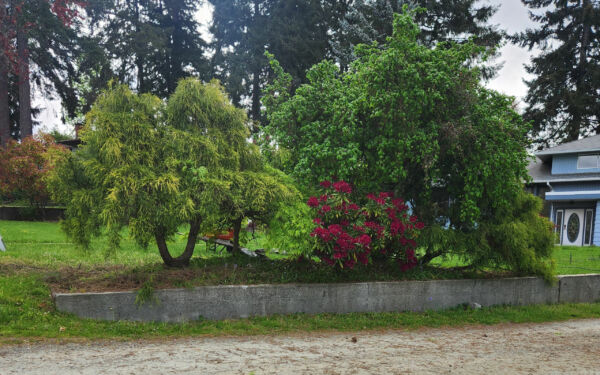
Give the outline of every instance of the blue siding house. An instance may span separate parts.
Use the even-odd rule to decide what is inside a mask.
[[[597,135],[544,150],[536,153],[534,161],[529,165],[528,170],[532,180],[528,187],[529,191],[545,200],[545,208],[544,213],[554,222],[557,235],[557,244],[579,246],[600,245],[600,135]]]

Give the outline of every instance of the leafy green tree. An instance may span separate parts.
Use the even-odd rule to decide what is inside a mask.
[[[269,125],[265,130],[269,137],[263,146],[267,154],[275,152],[283,168],[308,187],[331,177],[348,181],[364,192],[391,191],[408,201],[414,213],[431,228],[445,226],[460,233],[476,233],[485,223],[496,223],[501,215],[513,205],[523,188],[523,183],[527,178],[527,125],[513,109],[512,99],[481,86],[479,69],[468,66],[473,56],[484,49],[472,43],[445,45],[429,48],[418,42],[419,28],[408,13],[396,16],[393,35],[385,46],[362,45],[357,48],[357,59],[345,73],[334,63],[325,61],[312,68],[307,74],[309,82],[296,90],[294,94],[286,90],[291,79],[274,59],[272,65],[279,79],[271,86],[265,101]],[[423,259],[425,263],[451,249],[438,247],[432,243]]]
[[[112,246],[118,246],[121,229],[126,225],[134,238],[143,246],[154,240],[165,264],[169,266],[186,266],[193,254],[198,235],[204,231],[209,232],[226,220],[233,221],[241,215],[253,216],[248,207],[257,209],[256,215],[267,215],[266,210],[271,207],[269,200],[279,200],[273,183],[259,174],[265,169],[260,158],[249,164],[252,148],[246,141],[249,134],[245,112],[231,105],[221,86],[215,81],[205,84],[192,77],[181,81],[166,105],[158,98],[150,94],[134,94],[126,85],[113,85],[101,95],[88,114],[82,134],[83,146],[77,151],[64,157],[49,180],[54,197],[65,204],[67,209],[63,227],[69,235],[83,245],[89,244],[91,236],[99,233],[99,228],[106,227],[110,236]],[[190,226],[186,248],[181,255],[173,257],[166,242],[184,223]],[[239,210],[222,211],[226,202],[234,202]],[[244,173],[256,173],[256,179],[249,181]],[[241,194],[232,198],[232,191]]]
[[[512,37],[515,42],[530,49],[535,47],[541,49],[541,53],[532,59],[531,64],[527,66],[527,72],[535,77],[527,83],[529,91],[525,99],[528,105],[525,112],[525,119],[533,122],[532,134],[536,144],[541,147],[576,140],[581,136],[597,134],[599,130],[600,94],[600,2],[591,0],[561,1],[523,0],[524,4],[533,10],[544,10],[540,13],[530,12],[530,18],[540,24],[539,28],[531,29]]]

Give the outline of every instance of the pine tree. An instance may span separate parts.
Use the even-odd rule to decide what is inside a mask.
[[[208,70],[207,60],[204,56],[206,44],[198,31],[199,25],[195,18],[199,2],[192,0],[93,0],[94,10],[90,23],[95,30],[94,36],[100,39],[112,65],[117,67],[113,73],[122,82],[127,83],[141,93],[149,92],[164,98],[173,92],[179,79],[192,75],[198,75],[207,80]],[[106,82],[98,81],[94,88],[99,90],[105,86]],[[107,80],[109,75],[104,75]]]
[[[537,47],[542,51],[527,67],[527,72],[535,76],[527,83],[529,90],[525,100],[528,105],[525,112],[525,118],[533,122],[533,136],[536,144],[540,147],[576,140],[580,137],[600,133],[599,115],[600,111],[600,2],[592,0],[522,0],[525,5],[534,10],[544,10],[539,14],[530,12],[530,18],[541,24],[539,28],[527,30],[523,33],[513,36],[515,42],[530,49]]]
[[[391,36],[394,13],[401,13],[406,6],[410,11],[421,7],[425,10],[415,13],[415,19],[421,30],[419,37],[420,42],[428,46],[432,46],[439,42],[447,41],[462,42],[471,37],[475,37],[478,44],[488,47],[494,47],[503,39],[503,34],[487,23],[497,9],[488,5],[477,6],[475,0],[354,0],[343,17],[333,30],[331,44],[332,54],[344,70],[354,58],[354,47],[358,44],[368,44],[375,42],[381,45],[385,43],[387,37]],[[487,72],[487,76],[493,74],[493,70]]]
[[[8,140],[8,135],[14,138],[19,137],[23,138],[32,135],[35,116],[40,110],[31,106],[31,84],[45,92],[51,89],[57,92],[67,109],[73,109],[77,102],[72,85],[74,77],[73,61],[77,51],[77,37],[73,30],[81,4],[78,0],[3,0],[0,21],[2,29],[0,36],[0,92],[0,143],[5,144]]]
[[[328,33],[335,18],[342,13],[346,2],[327,0],[209,0],[214,8],[211,30],[213,37],[212,47],[214,51],[213,62],[213,74],[223,81],[236,106],[248,101],[250,109],[250,116],[257,124],[261,119],[261,92],[268,80],[268,62],[264,55],[265,51],[273,53],[281,62],[285,69],[291,73],[296,86],[305,81],[305,70],[328,55]]]

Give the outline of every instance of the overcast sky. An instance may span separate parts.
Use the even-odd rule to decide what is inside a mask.
[[[488,87],[499,91],[505,94],[513,96],[519,101],[525,96],[527,89],[522,79],[529,79],[524,68],[524,64],[528,63],[533,53],[508,43],[500,49],[500,55],[496,62],[504,64],[496,78],[487,83]],[[535,25],[528,17],[528,10],[522,4],[520,0],[481,0],[482,4],[486,3],[501,6],[490,22],[511,33],[517,33]],[[63,133],[71,130],[61,125],[60,116],[60,103],[57,99],[36,97],[33,103],[44,108],[40,117],[42,125],[35,130],[49,131],[58,127]],[[199,18],[205,26],[211,18],[210,7],[205,5],[199,13]]]

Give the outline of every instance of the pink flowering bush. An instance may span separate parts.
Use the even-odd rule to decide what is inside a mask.
[[[395,260],[404,272],[417,265],[418,260],[415,253],[417,236],[424,224],[408,213],[409,208],[402,199],[392,197],[392,193],[367,194],[365,206],[353,202],[351,185],[344,181],[331,182],[324,181],[320,184],[322,192],[319,196],[310,197],[307,203],[315,213],[314,223],[315,227],[311,234],[315,241],[314,252],[322,261],[332,266],[352,269],[357,263],[368,265],[374,258]]]

